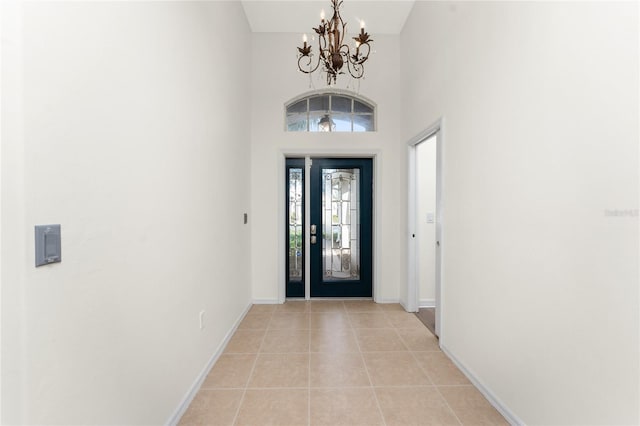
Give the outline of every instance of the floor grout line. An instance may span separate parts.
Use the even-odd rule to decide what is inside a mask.
[[[432,385],[449,410],[453,415],[460,425],[462,425],[461,421],[458,417],[456,413],[450,405],[444,396],[440,391],[439,387],[435,383],[431,376],[426,369],[422,366],[413,350],[410,352],[413,358],[416,362],[418,366],[423,372],[427,377],[432,384]]]
[[[359,343],[357,335],[354,328],[352,328],[352,334],[355,340],[359,350],[361,359],[366,373],[369,381],[371,390],[373,394],[380,417],[381,417],[383,426],[386,426],[386,420],[383,412],[376,392],[374,386],[368,367]],[[351,324],[351,319],[349,316],[348,320]]]
[[[249,383],[255,370],[259,356],[259,352],[266,337],[267,332],[265,331],[260,344],[258,348],[258,353],[254,354],[256,355],[251,369],[245,383],[244,390],[241,397],[232,422],[233,425],[237,424],[238,415],[244,402],[245,397],[249,386]],[[270,322],[272,317],[271,315],[268,322]]]

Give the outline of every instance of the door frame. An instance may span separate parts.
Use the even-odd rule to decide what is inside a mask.
[[[436,317],[436,334],[442,339],[442,316],[445,297],[443,263],[445,252],[445,219],[443,214],[444,198],[443,190],[444,184],[443,174],[444,144],[444,117],[441,118],[407,141],[408,149],[408,239],[407,303],[405,307],[409,312],[417,312],[419,308],[418,257],[417,240],[415,236],[417,232],[417,219],[416,215],[417,205],[417,190],[416,149],[417,145],[425,141],[437,133],[436,146],[436,240],[440,242],[440,249],[436,251],[435,313]]]
[[[373,163],[373,177],[372,204],[373,208],[372,227],[372,296],[374,301],[378,302],[377,279],[378,275],[379,253],[381,253],[380,241],[378,237],[380,233],[378,217],[380,206],[380,187],[378,183],[381,161],[380,150],[343,150],[329,149],[325,150],[319,149],[309,150],[283,149],[278,152],[278,176],[285,176],[286,166],[286,158],[290,157],[305,158],[305,173],[308,177],[309,161],[311,157],[344,158],[371,158]],[[278,303],[284,303],[286,299],[286,240],[285,236],[286,224],[285,204],[286,198],[284,182],[279,178],[278,191],[278,214],[277,218],[278,244]],[[310,252],[306,249],[305,254],[305,299],[310,301]],[[305,247],[309,247],[310,241],[310,233],[309,208],[305,207],[305,223],[304,230],[305,238],[304,243]],[[307,198],[309,193],[310,185],[309,179],[305,178],[305,206],[309,206]]]

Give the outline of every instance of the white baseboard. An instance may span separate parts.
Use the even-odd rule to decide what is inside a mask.
[[[253,303],[249,303],[249,304],[237,319],[234,324],[210,359],[204,367],[191,386],[181,402],[167,422],[164,424],[172,426],[177,425],[196,395],[205,379],[216,362],[223,352],[232,336],[236,331],[239,325],[249,311]]]
[[[398,300],[400,299],[384,299],[380,298],[380,299],[375,300],[375,303],[384,304],[397,304],[402,303]]]
[[[462,363],[443,345],[441,340],[440,345],[442,350],[471,382],[485,397],[494,408],[513,426],[519,426],[526,424],[520,419],[490,390]]]
[[[281,304],[281,302],[277,299],[253,299],[253,304]]]
[[[435,299],[420,299],[419,302],[419,308],[434,308],[435,306]]]

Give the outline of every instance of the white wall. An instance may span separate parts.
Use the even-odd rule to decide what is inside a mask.
[[[252,234],[252,286],[254,299],[262,301],[277,301],[283,278],[285,246],[275,249],[277,242],[284,239],[284,210],[279,204],[279,191],[284,191],[284,153],[339,154],[366,154],[375,153],[377,166],[375,212],[377,223],[374,233],[379,249],[384,249],[384,254],[374,266],[374,297],[379,301],[398,301],[400,284],[406,281],[406,195],[404,163],[407,149],[400,142],[400,123],[399,36],[373,36],[375,52],[365,66],[365,78],[360,85],[360,94],[374,101],[378,105],[377,132],[361,133],[305,133],[284,131],[284,104],[293,98],[311,90],[309,77],[296,69],[296,47],[302,43],[299,34],[254,33],[252,39],[253,61],[252,92],[253,96],[251,181],[252,195],[251,205],[253,221]],[[340,75],[338,87],[344,89],[348,78]],[[317,89],[326,89],[326,82],[313,80]],[[370,28],[370,33],[375,34],[375,28]]]
[[[419,294],[418,301],[420,307],[435,306],[436,290],[436,198],[436,140],[437,136],[433,136],[416,146],[416,180],[417,184],[416,191],[417,212],[416,217],[417,243],[417,258]],[[433,221],[429,224],[428,219],[430,213],[433,217]]]
[[[3,95],[2,132],[2,294],[3,424],[160,424],[167,421],[250,301],[250,271],[249,226],[243,225],[242,216],[249,208],[249,57],[244,50],[250,45],[249,29],[239,2],[35,2],[21,4],[16,16],[21,23],[3,30]],[[62,263],[35,269],[33,265],[33,225],[59,222],[62,226]],[[199,330],[199,311],[205,310],[205,329]]]
[[[417,2],[401,36],[403,64],[403,128],[405,141],[443,115],[445,119],[444,160],[444,263],[442,345],[518,418],[527,424],[638,424],[638,416],[638,323],[638,216],[608,216],[606,210],[638,209],[638,92],[638,3],[482,2],[455,3]]]

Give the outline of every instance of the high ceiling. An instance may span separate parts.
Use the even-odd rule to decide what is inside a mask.
[[[320,20],[320,12],[323,8],[328,19],[331,17],[332,11],[330,0],[294,0],[282,1],[260,0],[242,0],[242,4],[250,26],[253,32],[265,32],[306,33],[310,35],[313,27],[317,27]],[[347,31],[355,33],[359,31],[359,20],[365,20],[367,32],[373,35],[378,34],[399,34],[414,4],[414,0],[345,0],[340,9],[343,20],[348,23]]]

